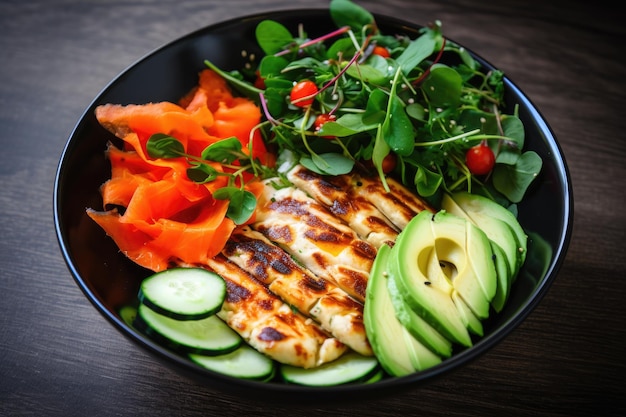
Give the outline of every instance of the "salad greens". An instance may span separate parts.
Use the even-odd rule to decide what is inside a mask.
[[[226,71],[205,60],[206,65],[226,78],[236,90],[257,101],[263,110],[265,119],[259,127],[267,144],[274,147],[279,156],[289,154],[306,167],[321,174],[338,175],[357,169],[376,170],[386,186],[384,161],[392,155],[395,162],[393,174],[423,197],[435,200],[444,192],[467,191],[487,196],[505,206],[521,201],[526,191],[541,169],[542,161],[534,151],[524,151],[524,127],[515,107],[513,114],[505,114],[503,72],[496,70],[485,72],[480,63],[463,48],[443,36],[440,21],[422,29],[414,40],[403,34],[382,33],[371,13],[349,0],[330,0],[330,14],[338,29],[311,40],[303,27],[294,35],[278,21],[264,20],[256,27],[256,40],[265,55],[255,68]],[[465,155],[470,148],[479,144],[487,145],[495,154],[495,167],[486,175],[473,175],[465,162]],[[290,100],[291,88],[302,80],[311,80],[319,87],[310,106],[296,106]],[[389,53],[389,57],[374,53],[375,47],[384,47]],[[320,126],[314,126],[316,117],[326,115],[328,120]]]

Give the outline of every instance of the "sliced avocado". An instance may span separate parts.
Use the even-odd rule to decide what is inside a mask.
[[[498,280],[498,284],[495,295],[491,302],[492,306],[496,312],[500,312],[508,299],[510,293],[512,282],[512,275],[509,269],[509,265],[505,258],[504,252],[502,250],[495,242],[491,242],[494,263]]]
[[[395,315],[395,311],[388,290],[387,281],[389,276],[388,271],[388,264],[391,248],[386,245],[379,247],[378,253],[371,270],[367,288],[364,306],[364,322],[367,336],[374,352],[384,370],[394,376],[403,376],[439,363],[441,359],[415,339],[398,320]]]
[[[517,272],[525,260],[527,251],[527,241],[528,237],[514,214],[510,211],[496,202],[486,197],[465,192],[453,193],[452,198],[464,211],[470,215],[480,215],[484,217],[489,217],[498,219],[503,221],[509,225],[517,239],[517,245],[518,265],[517,269],[511,272],[514,272],[513,279],[515,279]]]
[[[398,288],[410,308],[426,321],[440,333],[451,341],[467,347],[472,346],[472,341],[468,331],[459,314],[450,296],[451,289],[445,285],[433,285],[428,275],[428,261],[432,251],[436,250],[436,241],[431,225],[436,216],[427,211],[422,211],[412,219],[398,236],[389,257],[389,269]],[[464,247],[466,243],[464,237],[459,246]],[[482,295],[480,288],[476,291]]]
[[[481,211],[466,211],[448,194],[444,194],[442,201],[442,209],[457,216],[469,219],[483,231],[491,241],[495,242],[503,252],[509,265],[509,269],[512,274],[511,278],[515,275],[520,267],[520,255],[518,239],[510,225],[505,221],[499,218],[488,215]]]
[[[396,316],[402,325],[407,329],[409,333],[432,351],[442,357],[447,358],[451,356],[452,352],[452,343],[409,307],[404,298],[397,287],[395,278],[387,279],[388,290],[392,300]]]
[[[493,264],[490,242],[481,230],[467,220],[441,210],[435,215],[430,223],[435,241],[435,249],[439,261],[447,263],[455,270],[451,281],[455,291],[457,291],[476,316],[482,319],[488,317],[491,300],[495,294],[497,284],[495,268]]]
[[[460,296],[456,290],[451,291],[451,297],[457,309],[462,320],[470,332],[479,336],[483,336],[483,327],[481,321],[474,314]],[[455,267],[445,262],[440,261],[435,252],[433,251],[429,260],[428,270],[428,274],[431,278],[441,274],[451,280],[456,272]]]

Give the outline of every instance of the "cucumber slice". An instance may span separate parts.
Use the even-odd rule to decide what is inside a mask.
[[[144,304],[140,304],[138,310],[137,321],[137,327],[156,340],[173,349],[186,353],[195,353],[209,355],[219,355],[234,351],[242,344],[242,338],[223,321],[214,315],[198,320],[178,320],[159,314]]]
[[[306,369],[290,365],[280,364],[280,373],[285,382],[294,384],[310,386],[330,386],[367,381],[375,375],[380,369],[379,363],[375,357],[364,356],[353,351],[350,351],[333,361],[322,365],[318,367]]]
[[[179,320],[196,320],[208,317],[216,313],[221,307],[226,296],[226,287],[225,282],[219,275],[201,268],[174,268],[159,272],[143,280],[140,287],[138,297],[141,302],[160,314]]]
[[[191,360],[201,366],[210,370],[237,378],[266,381],[272,378],[275,373],[275,363],[272,359],[256,350],[247,344],[243,344],[232,352],[223,355],[211,356],[196,354],[188,354]]]

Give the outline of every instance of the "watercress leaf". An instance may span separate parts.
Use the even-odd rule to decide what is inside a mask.
[[[337,153],[325,153],[321,154],[314,154],[310,156],[304,156],[300,159],[300,163],[308,169],[323,175],[341,175],[349,173],[353,169],[354,163],[352,159]]]
[[[421,122],[426,122],[427,118],[426,113],[424,108],[421,104],[417,103],[413,103],[408,105],[407,105],[405,109],[408,116],[416,120],[423,121]]]
[[[262,20],[257,26],[255,32],[256,40],[260,47],[266,55],[272,55],[281,51],[294,42],[294,38],[286,27],[276,21],[270,20]]]
[[[348,37],[337,39],[328,49],[327,52],[327,58],[330,59],[337,60],[341,58],[345,59],[353,56],[356,51],[353,41]]]
[[[230,200],[237,199],[237,195],[242,191],[239,187],[228,186],[227,187],[223,187],[216,189],[218,190],[213,191],[212,195],[215,199],[220,200]]]
[[[471,55],[465,48],[457,48],[458,53],[463,63],[472,70],[477,70],[479,66],[479,65],[476,61]]]
[[[335,121],[331,121],[324,123],[318,133],[320,136],[329,136],[344,137],[371,130],[377,127],[377,123],[372,123],[366,122],[360,114],[355,114],[349,113],[342,116]]]
[[[427,58],[435,52],[436,43],[436,39],[432,32],[426,32],[410,42],[408,46],[404,50],[396,60],[396,62],[400,67],[404,75],[408,75],[411,71]]]
[[[219,173],[216,169],[209,165],[205,164],[198,163],[187,169],[186,173],[189,179],[197,183],[206,183],[214,180],[218,177]]]
[[[439,107],[455,107],[459,105],[461,97],[463,81],[460,75],[453,69],[444,64],[434,64],[431,68],[430,72],[422,84],[422,88],[429,100],[432,106]]]
[[[233,136],[228,138],[223,139],[208,146],[201,152],[201,158],[205,160],[229,164],[236,160],[243,155],[241,142],[235,137]]]
[[[496,189],[508,198],[511,202],[516,203],[521,201],[528,187],[540,172],[542,165],[542,161],[538,154],[533,151],[527,151],[520,156],[515,165],[507,165],[497,164],[493,172],[493,184]]]
[[[221,187],[213,192],[213,198],[220,200],[229,200],[229,203],[226,215],[229,218],[236,224],[243,224],[250,218],[256,208],[257,201],[255,195],[248,191],[237,187]]]
[[[383,133],[385,140],[391,149],[396,153],[402,156],[408,156],[413,152],[415,143],[415,132],[412,124],[404,109],[404,105],[401,100],[394,96],[391,96],[387,117],[383,125]]]
[[[372,25],[374,24],[374,17],[369,11],[349,0],[331,0],[329,7],[331,17],[334,23],[339,27],[350,26],[355,32],[360,33],[363,26]]]
[[[507,146],[502,146],[497,154],[496,159],[496,163],[498,164],[511,165],[515,165],[520,157],[521,153],[520,150],[515,147]]]
[[[183,144],[175,138],[169,135],[161,133],[156,133],[151,135],[146,144],[146,148],[148,155],[152,158],[174,158],[182,156],[186,153]]]
[[[496,116],[492,113],[472,108],[462,111],[459,116],[457,121],[459,125],[465,126],[466,131],[470,131],[476,129],[480,129],[483,134],[498,134],[498,125]]]
[[[274,77],[280,75],[282,71],[290,62],[282,56],[266,55],[261,60],[258,68],[260,76],[264,78],[269,78]]]
[[[512,140],[516,145],[518,149],[522,149],[524,145],[525,132],[524,127],[522,121],[518,117],[509,115],[503,115],[501,119],[501,123],[505,136]]]
[[[444,178],[438,173],[430,170],[418,164],[417,170],[414,177],[414,183],[419,194],[424,197],[429,197],[435,194],[435,193],[442,183]]]
[[[257,200],[255,195],[247,190],[243,190],[239,199],[239,203],[235,205],[231,200],[227,211],[227,215],[234,223],[238,225],[243,224],[248,221],[254,212],[256,208],[257,204]]]

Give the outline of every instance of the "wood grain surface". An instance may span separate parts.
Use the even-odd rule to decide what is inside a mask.
[[[624,416],[626,317],[625,185],[626,171],[626,69],[623,57],[626,34],[623,13],[602,1],[545,1],[413,0],[359,1],[369,10],[422,24],[438,19],[443,22],[444,32],[504,71],[536,104],[552,128],[566,156],[574,188],[574,230],[567,257],[550,291],[529,317],[501,343],[475,361],[428,384],[373,399],[364,398],[356,402],[299,406],[253,400],[206,387],[168,368],[124,337],[99,314],[75,284],[62,258],[54,232],[52,206],[55,171],[66,140],[89,102],[121,71],[151,51],[194,30],[223,20],[258,12],[292,8],[327,7],[327,1],[282,0],[134,0],[2,0],[0,6],[0,416],[140,416],[294,415],[379,416],[417,415],[440,416]]]

